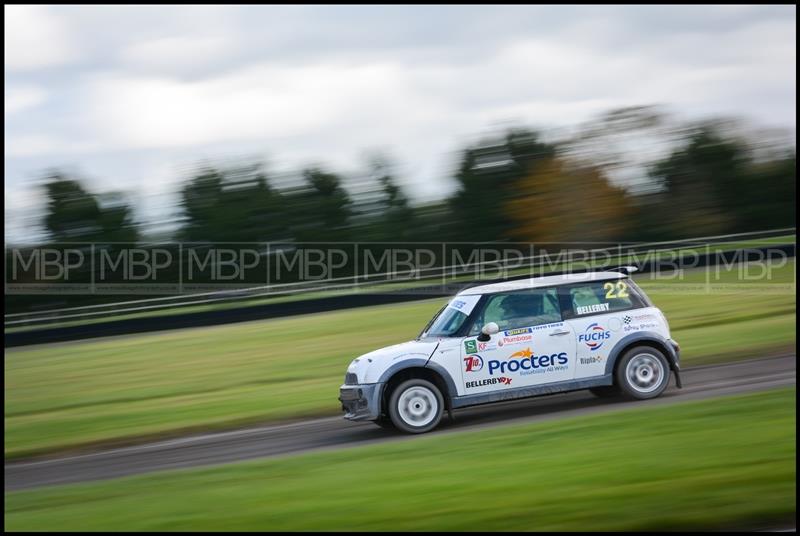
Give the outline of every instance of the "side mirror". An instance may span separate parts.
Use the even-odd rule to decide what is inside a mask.
[[[499,332],[499,326],[494,322],[489,322],[481,328],[481,333],[477,339],[482,342],[490,341],[491,336]]]

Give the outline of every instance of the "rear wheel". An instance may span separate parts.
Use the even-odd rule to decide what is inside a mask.
[[[639,346],[631,349],[622,357],[616,371],[616,382],[626,397],[636,399],[649,399],[657,397],[666,389],[669,383],[670,371],[669,364],[663,353],[656,349],[648,346]]]
[[[431,382],[421,379],[410,379],[397,386],[392,393],[389,399],[389,417],[396,428],[407,433],[423,433],[431,430],[439,424],[444,410],[444,399],[438,388]]]

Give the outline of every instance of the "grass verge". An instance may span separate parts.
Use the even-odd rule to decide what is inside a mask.
[[[5,522],[7,530],[124,530],[128,531],[189,530],[351,531],[370,530],[593,530],[702,530],[726,528],[759,528],[793,520],[796,512],[796,438],[795,389],[788,389],[651,408],[643,408],[537,424],[506,426],[475,432],[454,433],[377,446],[127,478],[110,481],[6,493]]]
[[[356,309],[262,321],[7,350],[5,357],[5,454],[7,458],[99,444],[110,444],[199,430],[339,413],[338,392],[347,365],[354,357],[374,349],[413,338],[445,300],[437,299],[402,304]],[[643,277],[638,280],[669,320],[674,338],[681,343],[683,366],[765,355],[794,348],[796,297],[794,291],[778,293],[766,289],[699,292],[690,289],[706,282],[707,272],[698,271],[668,285]],[[794,283],[794,261],[775,270],[772,282],[776,288]],[[720,284],[742,279],[726,274]]]

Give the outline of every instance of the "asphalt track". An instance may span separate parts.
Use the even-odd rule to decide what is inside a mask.
[[[258,458],[367,445],[391,441],[413,441],[419,438],[380,428],[371,423],[353,423],[336,416],[287,424],[264,426],[181,438],[84,454],[46,459],[5,463],[5,490],[10,491],[52,485],[107,479],[162,470],[203,466]],[[618,400],[598,399],[586,391],[545,396],[526,400],[500,403],[455,411],[454,423],[444,418],[442,424],[433,434],[444,434],[514,423],[529,423],[635,408],[655,407],[673,403],[796,385],[796,361],[795,354],[719,365],[696,367],[684,370],[682,376],[684,388],[679,390],[673,385],[658,399],[643,402]]]

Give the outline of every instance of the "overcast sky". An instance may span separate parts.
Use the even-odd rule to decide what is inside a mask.
[[[466,140],[510,121],[544,127],[571,125],[615,106],[661,103],[686,116],[724,114],[746,117],[764,126],[796,128],[796,6],[558,6],[170,6],[5,6],[5,152],[6,238],[33,233],[26,215],[34,214],[41,201],[34,196],[31,183],[50,167],[58,167],[79,173],[94,189],[130,191],[141,219],[164,218],[177,183],[191,166],[206,158],[260,157],[277,173],[318,162],[345,173],[363,168],[365,150],[385,149],[398,164],[406,187],[418,201],[446,195],[454,186],[448,179],[456,151]]]

